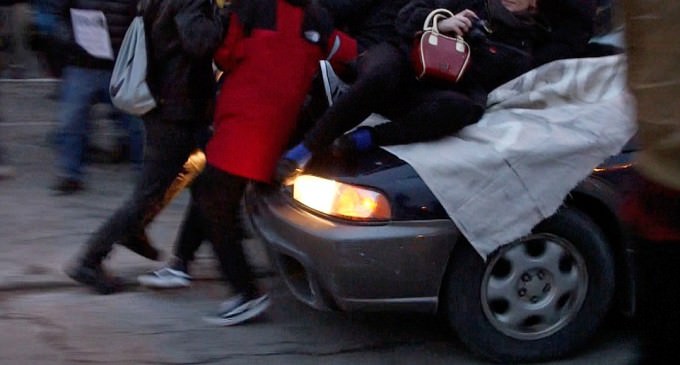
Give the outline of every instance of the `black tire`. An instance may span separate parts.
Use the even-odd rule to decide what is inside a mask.
[[[451,326],[465,345],[475,353],[492,361],[506,363],[539,361],[559,358],[583,346],[600,326],[610,307],[614,293],[615,271],[613,255],[603,232],[587,215],[570,208],[563,208],[554,215],[541,223],[527,237],[501,247],[484,262],[468,243],[460,244],[454,249],[445,280],[443,295],[443,308]],[[550,271],[537,271],[528,268],[542,266],[541,260],[532,261],[538,249],[538,259],[559,257],[558,265],[543,265]],[[503,291],[498,289],[499,285],[486,285],[486,281],[507,284],[507,295],[511,300],[504,304],[504,299],[490,299]],[[536,311],[553,312],[554,316],[531,315],[516,325],[517,320],[539,307]],[[545,286],[539,290],[548,277],[554,286]],[[511,323],[502,322],[508,318],[515,318]],[[532,296],[528,301],[527,287]],[[572,286],[573,290],[561,291]],[[541,244],[545,251],[540,254]],[[524,266],[521,270],[514,269]]]

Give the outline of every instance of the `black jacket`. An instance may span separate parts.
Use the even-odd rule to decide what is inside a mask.
[[[106,18],[114,56],[117,55],[125,33],[136,13],[136,0],[45,0],[45,10],[56,17],[55,29],[51,36],[56,46],[60,48],[67,64],[86,68],[107,69],[113,69],[114,61],[97,58],[90,55],[76,43],[71,22],[70,9],[99,10],[103,12]]]
[[[276,0],[232,0],[229,7],[229,11],[235,13],[238,17],[243,26],[243,31],[247,36],[253,29],[268,29],[273,30],[277,28],[276,19]],[[290,4],[304,8],[305,14],[303,20],[302,29],[303,35],[308,32],[319,34],[319,40],[313,42],[325,49],[327,45],[328,38],[334,29],[334,24],[328,10],[319,2],[315,0],[285,0]],[[223,16],[222,19],[226,30],[228,18]]]
[[[582,57],[586,52],[588,42],[593,35],[594,30],[596,7],[596,0],[544,0],[539,2],[539,11],[547,20],[550,25],[549,37],[543,42],[536,45],[534,52],[534,66],[538,66],[551,61],[559,59]]]
[[[356,39],[359,47],[359,52],[364,51],[371,46],[384,41],[395,43],[400,40],[395,28],[395,20],[399,11],[409,0],[319,0],[320,4],[329,10],[334,20],[335,25],[345,31]]]
[[[212,67],[212,58],[215,51],[221,43],[223,30],[221,22],[214,7],[209,0],[148,0],[140,3],[145,23],[149,67],[147,81],[159,105],[152,113],[167,121],[211,120],[210,106],[214,99],[215,88]]]
[[[465,9],[471,9],[479,18],[487,21],[492,32],[478,37],[472,37],[473,33],[469,32],[464,37],[471,47],[470,66],[455,88],[463,90],[481,104],[485,103],[487,93],[504,83],[531,69],[533,64],[533,47],[546,36],[547,26],[537,17],[530,15],[516,16],[507,11],[498,1],[488,0],[413,0],[401,11],[397,20],[397,28],[402,36],[404,47],[410,47],[414,35],[423,28],[424,20],[431,11],[438,8],[446,8],[455,14]]]

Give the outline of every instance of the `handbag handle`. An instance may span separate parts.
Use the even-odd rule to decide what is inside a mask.
[[[439,8],[434,10],[429,13],[424,22],[423,26],[423,30],[426,31],[430,30],[436,33],[439,33],[437,26],[438,21],[442,20],[447,18],[454,17],[454,14],[448,10],[443,8]]]

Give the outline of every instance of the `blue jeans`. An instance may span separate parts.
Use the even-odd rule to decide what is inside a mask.
[[[110,70],[90,69],[71,66],[67,66],[64,70],[61,88],[60,110],[58,116],[59,129],[57,140],[57,167],[62,177],[78,180],[83,180],[83,160],[84,151],[88,141],[90,112],[93,104],[100,102],[111,103],[109,92]],[[142,161],[144,141],[144,129],[142,121],[138,118],[117,111],[113,116],[119,126],[126,128],[130,137],[131,161],[136,162]]]
[[[134,170],[140,170],[144,155],[145,134],[144,123],[140,118],[122,112],[116,109],[115,108],[112,117],[116,122],[117,127],[122,131],[128,132],[122,139],[117,142],[119,146],[124,145],[129,147],[129,156],[126,156],[133,165]]]

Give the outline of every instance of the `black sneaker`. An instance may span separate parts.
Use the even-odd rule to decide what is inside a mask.
[[[121,290],[123,285],[122,280],[112,276],[107,273],[101,264],[92,266],[87,266],[81,263],[80,263],[73,266],[65,268],[65,272],[69,277],[75,281],[90,287],[100,294],[111,294]]]
[[[205,317],[204,320],[211,324],[222,326],[230,326],[242,323],[259,315],[265,311],[270,306],[270,300],[267,294],[256,297],[249,298],[239,294],[222,303],[216,316],[212,317]]]
[[[82,182],[78,180],[69,178],[60,178],[51,188],[51,189],[55,195],[69,195],[74,194],[83,190],[84,190],[84,186]]]
[[[156,261],[160,260],[161,256],[161,252],[152,245],[149,240],[145,232],[128,237],[118,242],[123,246],[145,258]]]

